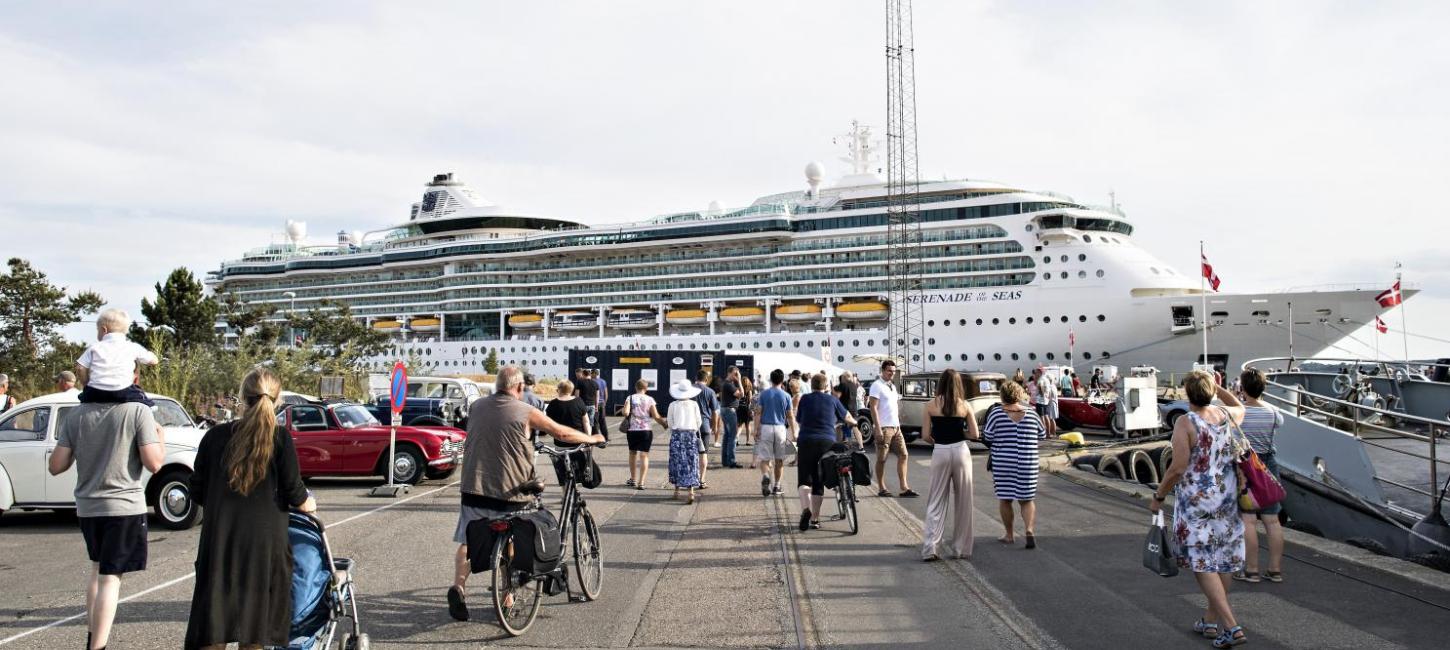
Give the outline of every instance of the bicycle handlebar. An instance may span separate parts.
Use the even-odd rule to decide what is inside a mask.
[[[560,449],[541,442],[535,442],[534,446],[535,450],[555,458],[559,458],[576,453],[583,453],[589,448],[595,446],[592,444],[581,444],[577,447],[572,448]]]

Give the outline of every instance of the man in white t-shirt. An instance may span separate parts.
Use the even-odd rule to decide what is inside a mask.
[[[897,367],[892,360],[882,362],[879,380],[872,382],[868,400],[868,405],[877,427],[875,444],[876,452],[875,470],[879,496],[888,497],[893,495],[886,488],[884,477],[885,465],[888,454],[895,453],[897,457],[897,474],[901,497],[911,498],[920,496],[910,489],[907,479],[908,457],[905,441],[900,428],[899,411],[899,395],[893,383]]]

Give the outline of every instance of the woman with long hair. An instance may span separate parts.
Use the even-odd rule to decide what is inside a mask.
[[[981,439],[976,420],[965,400],[960,375],[954,369],[945,369],[939,377],[936,395],[926,406],[927,418],[923,421],[922,440],[933,445],[930,469],[930,482],[921,556],[927,562],[939,559],[938,549],[944,535],[948,498],[953,502],[954,529],[951,546],[955,557],[970,559],[974,543],[972,523],[974,499],[971,456],[965,441]]]
[[[200,443],[190,484],[193,497],[205,510],[196,565],[196,576],[185,642],[185,648],[223,648],[232,641],[244,648],[287,645],[292,614],[291,591],[293,564],[288,537],[288,508],[313,513],[317,505],[301,481],[294,444],[286,429],[278,425],[276,411],[281,383],[271,371],[259,367],[251,370],[241,383],[242,418],[209,429]]]
[[[1243,569],[1245,558],[1244,522],[1240,515],[1238,500],[1239,487],[1235,465],[1239,451],[1231,430],[1244,420],[1245,409],[1236,397],[1205,371],[1193,371],[1184,379],[1183,387],[1190,403],[1190,414],[1177,420],[1172,433],[1172,460],[1148,506],[1151,512],[1158,513],[1169,492],[1177,487],[1174,514],[1174,534],[1180,549],[1179,565],[1192,571],[1208,605],[1202,617],[1193,626],[1193,630],[1213,640],[1213,647],[1222,648],[1246,643],[1247,638],[1229,606],[1228,591],[1232,574]],[[1213,403],[1216,397],[1222,406]]]

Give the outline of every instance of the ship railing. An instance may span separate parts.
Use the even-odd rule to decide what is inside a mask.
[[[1294,359],[1285,357],[1256,359],[1246,362],[1243,367],[1264,367],[1268,364],[1282,363],[1287,370],[1266,372],[1268,386],[1280,390],[1283,394],[1267,391],[1261,396],[1274,406],[1302,419],[1322,419],[1326,425],[1351,434],[1364,445],[1426,461],[1428,469],[1428,490],[1388,479],[1376,473],[1375,480],[1429,498],[1432,503],[1439,497],[1439,464],[1450,465],[1450,461],[1442,460],[1438,450],[1439,439],[1450,437],[1450,419],[1438,420],[1356,403],[1312,392],[1301,385],[1276,381],[1277,374],[1292,372]],[[1425,443],[1424,452],[1378,443],[1385,438],[1394,438]]]
[[[1330,283],[1294,286],[1266,293],[1290,293],[1313,292],[1349,291],[1370,291],[1379,292],[1388,288],[1388,282],[1345,282],[1343,283]],[[1418,284],[1406,282],[1404,286],[1405,290],[1419,290]]]

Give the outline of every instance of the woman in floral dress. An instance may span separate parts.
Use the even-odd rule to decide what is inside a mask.
[[[670,394],[674,400],[668,409],[667,425],[671,432],[669,451],[669,478],[674,487],[674,498],[678,499],[682,488],[688,490],[687,505],[695,502],[695,490],[701,485],[699,445],[702,418],[700,407],[693,399],[701,390],[685,378],[671,385]]]
[[[1232,574],[1242,569],[1245,555],[1243,523],[1238,508],[1238,483],[1235,466],[1240,447],[1234,442],[1233,427],[1242,421],[1245,410],[1233,394],[1215,383],[1211,375],[1195,371],[1184,380],[1184,388],[1191,405],[1189,417],[1179,418],[1172,435],[1173,458],[1149,507],[1154,514],[1159,511],[1168,491],[1178,486],[1174,512],[1174,531],[1178,549],[1180,566],[1190,569],[1209,604],[1203,616],[1193,627],[1194,632],[1213,639],[1214,647],[1222,648],[1245,643],[1247,638],[1229,606],[1227,594]],[[1216,396],[1222,405],[1212,403]]]

